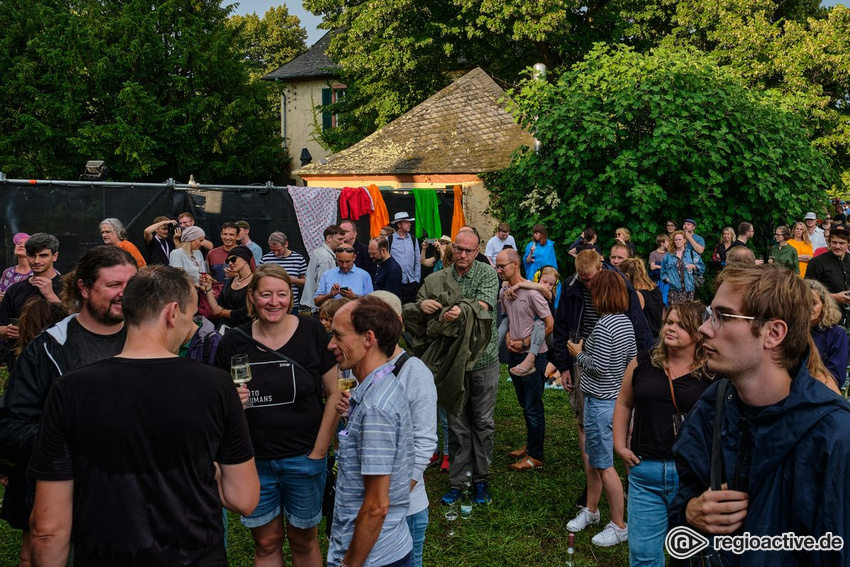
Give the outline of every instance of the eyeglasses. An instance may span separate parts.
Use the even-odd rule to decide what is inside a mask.
[[[455,254],[460,255],[471,255],[475,253],[476,253],[476,249],[470,249],[464,248],[454,245],[453,248]]]
[[[239,257],[234,255],[226,258],[226,263],[231,264],[237,263],[236,262],[238,258]]]
[[[336,251],[337,253],[341,252],[346,253],[353,253],[356,251],[352,248],[348,247],[338,247]]]
[[[501,264],[497,263],[495,267],[497,268],[495,269],[500,269],[504,270],[504,268],[512,264],[514,262],[508,262],[510,263],[505,263]]]
[[[722,321],[729,318],[734,319],[739,319],[751,321],[768,321],[769,319],[743,315],[723,313],[715,310],[708,306],[705,311],[705,320],[711,322],[711,325],[714,330],[719,330],[722,325]]]

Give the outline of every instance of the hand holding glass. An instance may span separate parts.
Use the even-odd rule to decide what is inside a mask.
[[[252,377],[250,365],[248,359],[248,355],[240,354],[231,357],[231,375],[234,382],[237,386],[243,385],[250,381]],[[246,408],[253,407],[249,397],[245,405]]]

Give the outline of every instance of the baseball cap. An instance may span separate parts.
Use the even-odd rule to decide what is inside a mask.
[[[804,220],[816,220],[817,218],[816,214],[813,212],[807,212],[804,218]]]

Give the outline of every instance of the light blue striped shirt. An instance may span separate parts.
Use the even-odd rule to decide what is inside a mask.
[[[402,283],[421,282],[420,250],[417,249],[417,241],[410,232],[403,238],[396,232],[392,237],[392,243],[390,251],[392,257],[398,262],[402,269]]]
[[[355,520],[363,503],[365,494],[363,475],[390,475],[389,499],[390,506],[379,536],[363,567],[379,567],[403,559],[412,549],[412,541],[406,520],[410,496],[410,482],[413,474],[414,456],[413,430],[407,397],[400,383],[391,372],[380,377],[387,364],[372,371],[351,393],[352,413],[346,430],[340,434],[338,455],[339,471],[337,478],[333,525],[328,554],[328,567],[337,567],[350,546],[354,532]]]

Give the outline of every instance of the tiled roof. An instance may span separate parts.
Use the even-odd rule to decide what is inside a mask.
[[[276,80],[285,81],[332,77],[337,77],[339,66],[330,59],[326,53],[330,43],[333,32],[329,31],[307,51],[264,76],[263,80],[272,81]]]
[[[348,175],[478,173],[499,170],[510,165],[512,151],[522,145],[533,145],[533,137],[518,126],[499,101],[505,92],[481,69],[475,68],[413,109],[350,148],[328,157],[326,164],[313,163],[295,171],[295,175]]]

